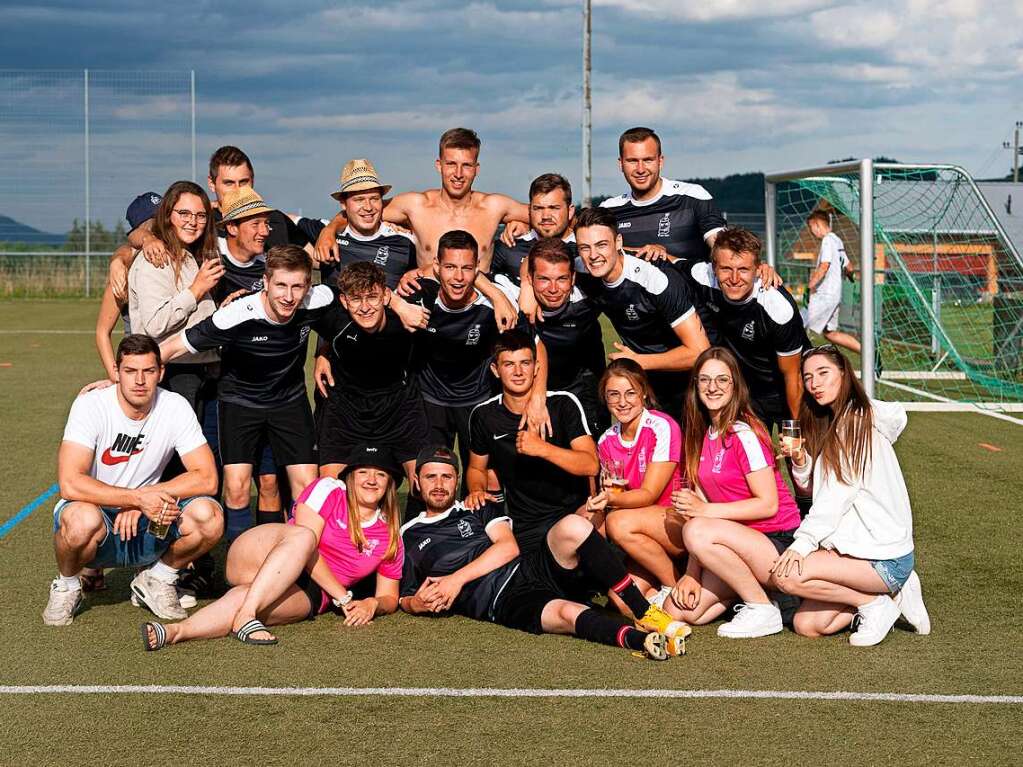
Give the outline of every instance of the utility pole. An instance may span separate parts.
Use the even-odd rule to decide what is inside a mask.
[[[583,104],[582,137],[583,191],[583,205],[589,207],[592,200],[592,169],[591,146],[592,115],[591,96],[591,0],[583,0]]]
[[[1007,142],[1003,142],[1003,149],[1012,149],[1013,165],[1013,183],[1019,183],[1019,159],[1021,150],[1020,147],[1020,131],[1023,126],[1023,121],[1016,121],[1014,131],[1014,138],[1011,145]]]

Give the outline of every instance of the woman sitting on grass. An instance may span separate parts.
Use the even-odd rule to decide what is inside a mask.
[[[359,447],[338,480],[321,477],[305,489],[295,505],[294,517],[287,523],[269,523],[253,527],[239,536],[228,552],[225,577],[233,586],[223,597],[199,610],[182,622],[165,625],[151,621],[140,626],[145,650],[159,650],[167,644],[231,635],[245,644],[266,645],[279,641],[266,627],[303,621],[335,607],[344,616],[344,626],[365,626],[376,616],[396,611],[404,553],[400,535],[397,487],[405,473],[384,448]],[[375,596],[354,601],[349,587],[375,573]]]
[[[625,550],[631,560],[629,571],[648,589],[655,591],[666,586],[664,597],[677,578],[672,558],[681,555],[677,530],[673,541],[669,531],[668,510],[673,481],[678,475],[681,456],[681,430],[676,421],[656,408],[656,402],[646,374],[635,361],[624,358],[612,361],[600,381],[598,390],[613,419],[613,424],[598,440],[598,453],[605,479],[614,461],[618,463],[627,485],[615,491],[605,483],[602,494],[593,499],[599,504],[606,498],[608,514],[606,518],[608,536]]]
[[[778,556],[792,541],[792,533],[799,524],[799,510],[776,465],[769,433],[752,411],[749,392],[734,355],[728,349],[713,347],[703,352],[694,364],[685,409],[685,449],[688,476],[692,477],[702,496],[686,488],[672,495],[675,508],[685,521],[681,534],[689,557],[687,568],[664,607],[673,615],[693,624],[707,624],[722,615],[737,597],[743,604],[736,606],[734,619],[719,626],[717,635],[729,638],[753,638],[781,632],[783,625],[779,607],[770,600],[765,589],[771,585],[771,568]]]
[[[794,540],[772,569],[781,589],[804,599],[794,618],[795,631],[809,638],[832,634],[849,627],[858,613],[859,625],[848,641],[855,646],[872,646],[882,641],[901,614],[921,634],[930,633],[930,623],[915,570],[911,509],[907,490],[893,444],[908,422],[901,405],[869,400],[846,357],[830,344],[804,351],[802,370],[805,389],[800,410],[800,421],[805,444],[794,451],[783,449],[792,459],[794,483],[805,489],[812,483],[813,505],[795,533]]]

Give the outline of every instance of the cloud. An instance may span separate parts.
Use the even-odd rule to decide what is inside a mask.
[[[629,13],[668,20],[711,22],[731,20],[745,20],[789,16],[821,8],[832,4],[822,0],[715,0],[711,2],[704,0],[596,0],[593,5],[617,8]]]

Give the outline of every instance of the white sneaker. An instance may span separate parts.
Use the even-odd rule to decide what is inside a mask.
[[[647,598],[649,603],[663,609],[665,603],[674,588],[670,586],[662,586],[660,590]]]
[[[51,626],[66,626],[72,623],[75,615],[79,612],[84,604],[83,592],[80,588],[75,590],[68,589],[59,579],[54,579],[51,584],[48,603],[42,614],[44,624]]]
[[[176,586],[179,604],[184,609],[190,609],[197,606],[197,597],[191,592]],[[143,606],[136,594],[132,593],[130,599],[132,605],[136,607]]]
[[[930,618],[923,601],[921,582],[914,569],[900,591],[892,598],[899,608],[902,616],[920,635],[928,635],[931,630]]]
[[[175,585],[165,583],[153,577],[148,570],[143,570],[130,582],[131,590],[141,604],[159,617],[168,620],[179,620],[187,618],[188,614],[181,606]]]
[[[717,631],[719,637],[739,639],[740,638],[756,638],[771,635],[783,631],[783,625],[781,613],[775,602],[765,603],[740,603],[734,607],[735,617],[730,621],[720,625]]]
[[[849,636],[849,643],[854,646],[873,646],[881,642],[887,635],[900,615],[900,609],[889,596],[883,594],[858,609],[859,622],[857,630]]]

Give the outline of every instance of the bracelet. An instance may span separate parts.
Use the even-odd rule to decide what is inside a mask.
[[[353,601],[353,594],[349,591],[339,598],[332,598],[332,603],[336,606],[334,607],[344,608]]]

